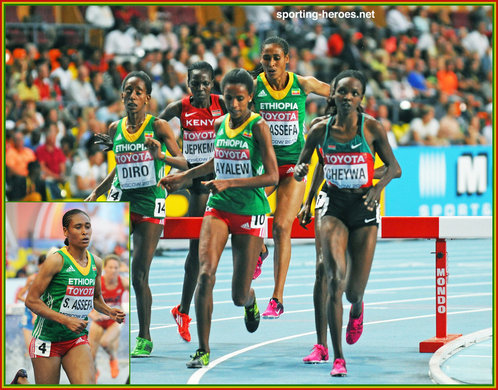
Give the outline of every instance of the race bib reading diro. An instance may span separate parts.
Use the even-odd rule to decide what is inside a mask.
[[[260,111],[260,114],[268,124],[272,135],[272,144],[279,146],[286,146],[294,144],[297,140],[299,135],[299,127],[298,110],[293,111]]]
[[[153,156],[147,150],[144,151],[116,154],[115,159],[116,159],[117,169],[120,185],[122,189],[130,189],[146,187],[156,185],[156,176]]]

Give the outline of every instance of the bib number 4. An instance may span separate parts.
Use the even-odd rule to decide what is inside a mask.
[[[50,356],[51,348],[51,343],[52,342],[43,340],[37,339],[35,341],[35,352],[37,356],[48,357]]]

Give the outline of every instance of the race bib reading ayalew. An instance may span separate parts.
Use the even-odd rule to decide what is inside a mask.
[[[148,149],[144,151],[116,154],[115,158],[120,185],[122,189],[132,189],[146,187],[154,185],[157,183],[153,156],[149,153]]]
[[[220,148],[216,149],[214,158],[216,178],[218,179],[245,178],[252,177],[252,172],[249,149],[239,149],[235,150],[231,149],[223,149]]]

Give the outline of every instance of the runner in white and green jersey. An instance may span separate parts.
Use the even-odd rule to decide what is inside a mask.
[[[223,249],[231,233],[233,259],[232,294],[234,304],[245,308],[245,324],[248,332],[255,332],[259,325],[260,315],[251,283],[259,251],[266,235],[267,223],[266,213],[271,211],[263,188],[277,183],[278,173],[276,158],[271,142],[271,137],[267,123],[258,115],[250,111],[249,104],[253,96],[254,87],[252,78],[248,72],[242,69],[234,69],[226,74],[221,85],[227,108],[228,114],[215,121],[215,139],[214,158],[203,164],[178,175],[168,176],[159,181],[169,191],[177,190],[188,184],[191,179],[215,172],[215,179],[204,183],[211,192],[201,228],[199,248],[199,257],[200,267],[195,299],[195,305],[199,343],[199,348],[186,366],[190,368],[200,368],[209,364],[209,336],[211,324],[212,292],[214,286],[215,274]]]
[[[48,255],[30,287],[25,303],[27,307],[37,315],[29,350],[37,384],[59,384],[60,370],[63,367],[71,384],[95,384],[95,373],[93,359],[87,337],[88,314],[94,308],[119,323],[123,322],[125,313],[118,308],[112,308],[107,305],[102,297],[100,280],[102,267],[102,260],[88,252],[92,231],[91,221],[86,213],[78,209],[71,209],[63,215],[62,223],[66,246],[59,250]]]
[[[311,93],[328,97],[331,87],[312,76],[302,76],[286,71],[286,65],[289,61],[289,45],[284,39],[277,37],[270,37],[263,42],[260,60],[262,71],[256,71],[254,101],[255,109],[269,124],[272,135],[272,141],[277,157],[279,169],[279,181],[276,187],[266,187],[265,191],[268,196],[276,190],[276,197],[277,203],[273,223],[273,234],[275,247],[274,268],[276,274],[274,290],[266,311],[263,314],[263,318],[278,318],[283,312],[283,291],[291,256],[291,229],[302,203],[306,186],[305,182],[296,182],[292,177],[294,168],[304,144],[304,134],[305,104],[307,95]],[[262,260],[267,252],[267,248],[263,245],[255,272],[255,277],[260,274]]]
[[[98,197],[111,189],[107,200],[118,201],[130,201],[132,232],[133,236],[132,281],[136,296],[139,327],[136,347],[131,353],[131,357],[145,357],[150,355],[153,347],[150,332],[151,309],[152,299],[148,281],[150,267],[157,244],[164,230],[165,206],[165,191],[161,188],[157,187],[157,183],[164,174],[164,163],[183,170],[188,168],[187,162],[183,156],[176,142],[176,138],[167,121],[148,115],[146,110],[151,98],[152,84],[150,77],[144,71],[133,71],[126,76],[122,84],[122,99],[126,110],[127,116],[119,121],[114,122],[109,126],[106,144],[115,151],[116,167],[92,193],[86,200],[95,201]],[[165,150],[169,152],[171,156],[166,155]]]

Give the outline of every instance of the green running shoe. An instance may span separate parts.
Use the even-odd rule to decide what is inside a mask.
[[[185,363],[188,368],[201,368],[209,365],[209,353],[201,349],[198,349],[195,354],[195,355],[190,357],[192,358],[189,362]]]
[[[256,302],[256,298],[255,297],[253,305],[249,307],[245,307],[245,314],[244,318],[246,327],[249,332],[252,333],[256,331],[259,325],[260,319],[260,313]]]
[[[137,337],[137,343],[134,350],[132,351],[131,356],[133,358],[149,357],[152,351],[153,347],[153,342],[143,338],[139,337]]]

